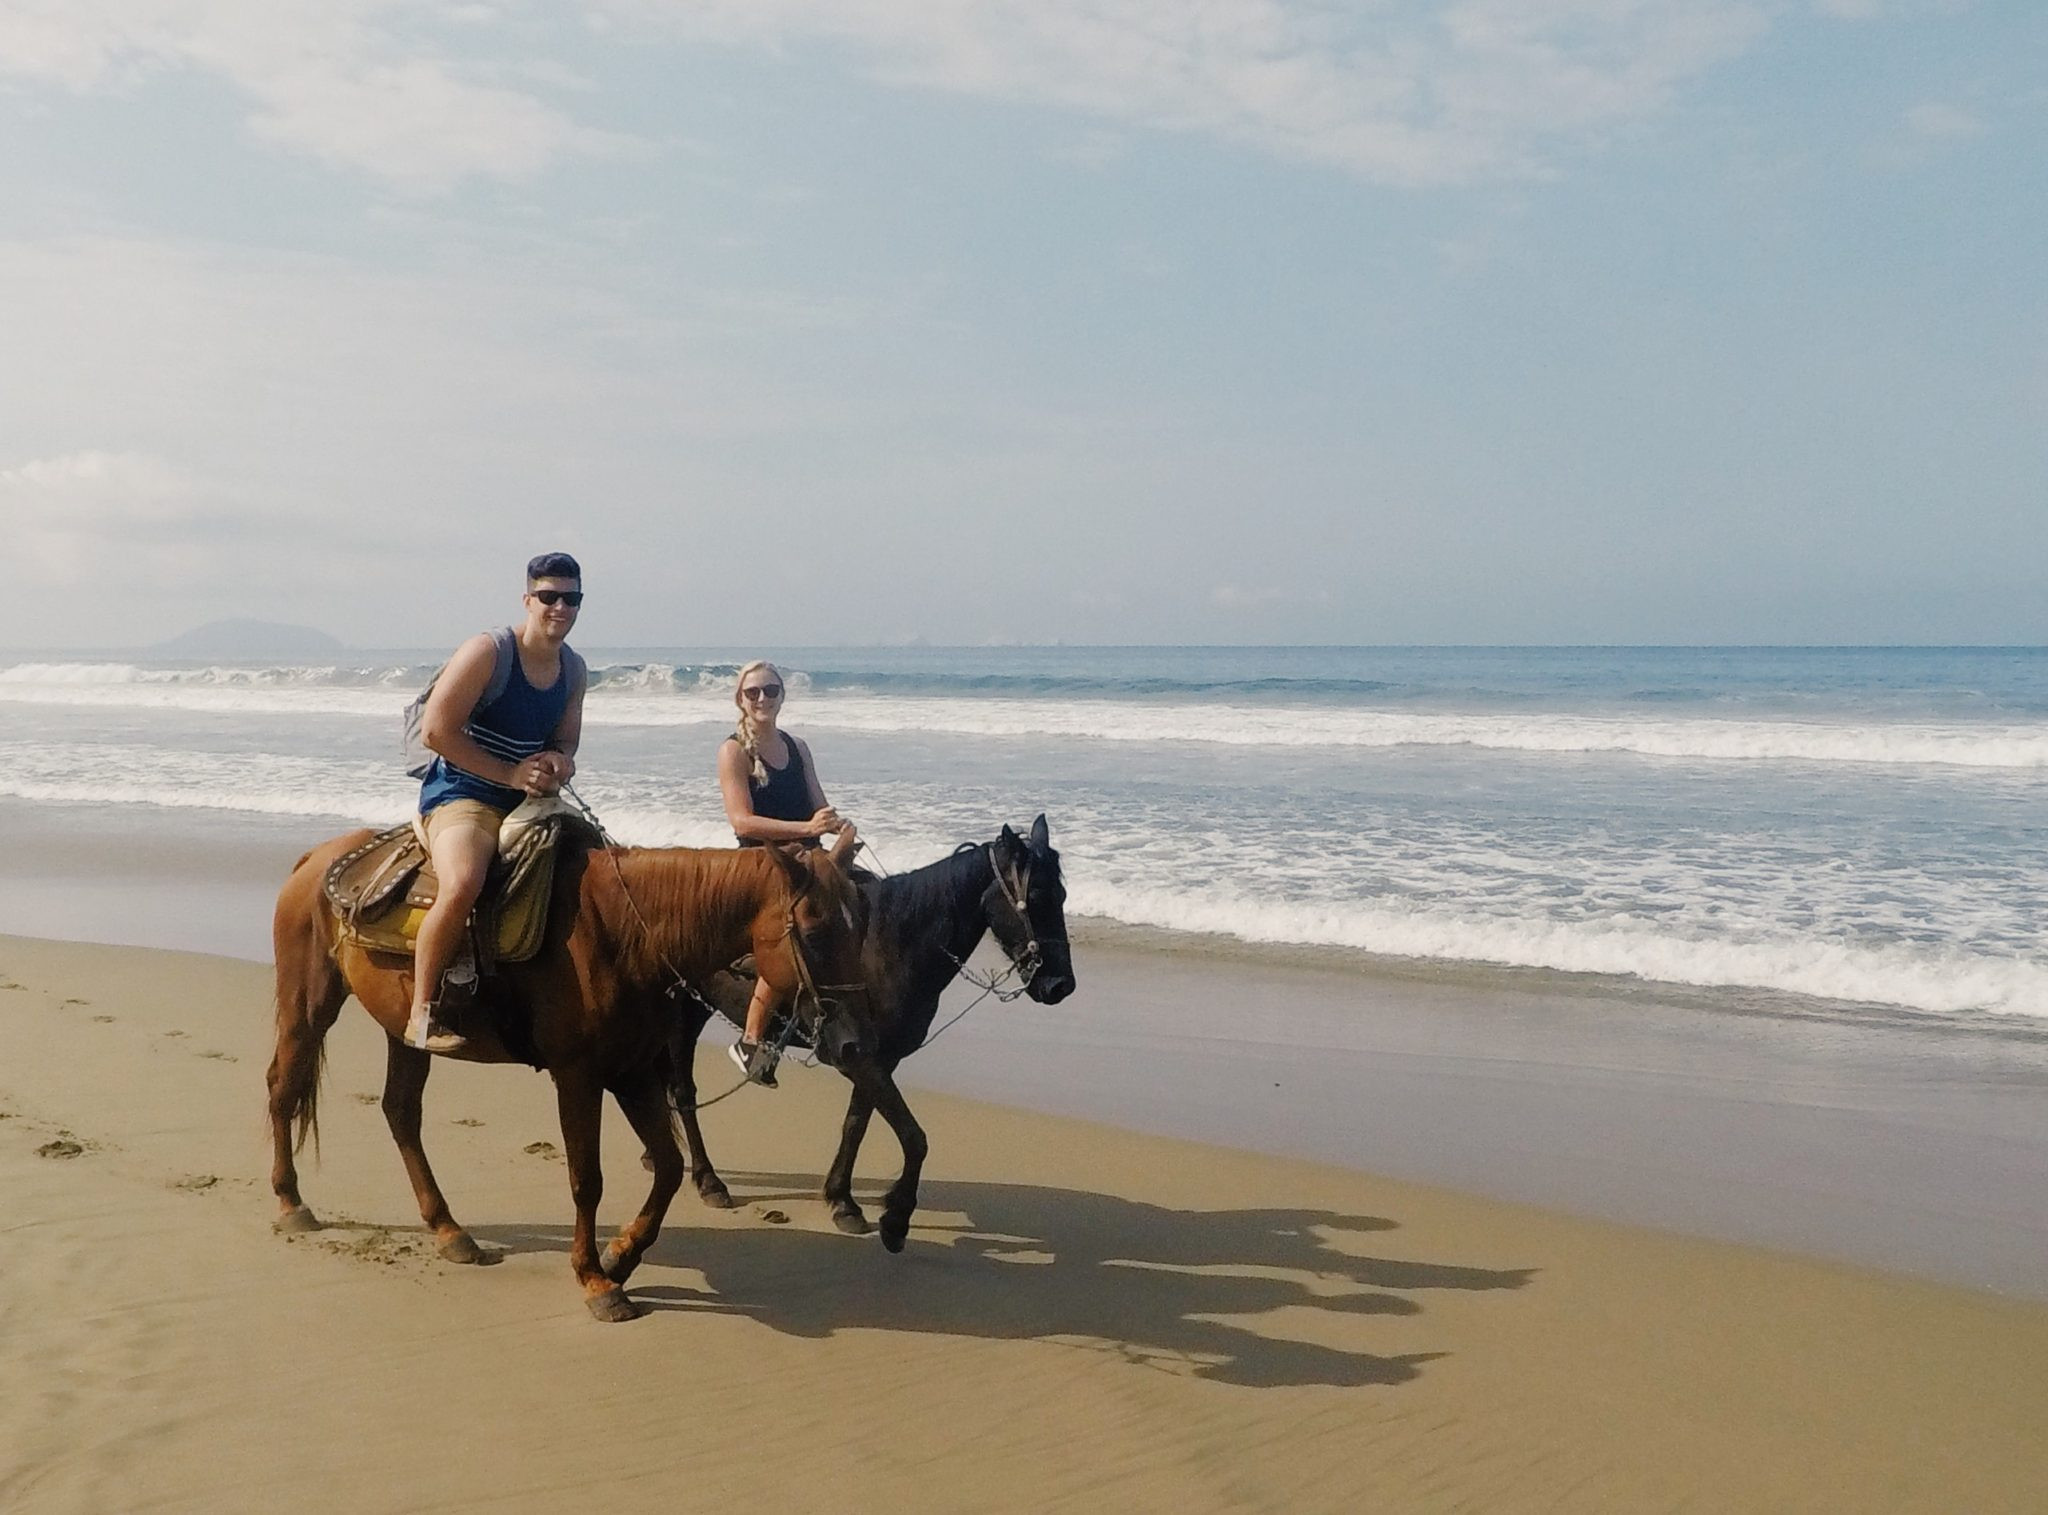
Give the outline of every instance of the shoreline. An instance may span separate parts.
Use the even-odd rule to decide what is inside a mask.
[[[1355,959],[1304,962],[1261,952],[1182,950],[1155,933],[1104,932],[1075,920],[1080,991],[1063,1007],[986,1003],[903,1066],[904,1086],[1278,1156],[1301,1158],[1566,1213],[1773,1248],[2033,1299],[2047,1299],[2048,1038],[2023,1025],[1963,1023],[1910,1013],[1857,1017],[1551,972],[1362,971]],[[182,826],[136,832],[117,817],[67,816],[69,827],[47,819],[0,855],[0,933],[225,953],[267,964],[270,904],[306,839],[296,817],[245,823],[195,850]],[[945,995],[938,1026],[976,996],[958,982]]]
[[[567,1486],[616,1510],[671,1509],[679,1497],[748,1515],[793,1508],[1185,1511],[1469,1508],[2031,1510],[2048,1472],[2032,1409],[2048,1391],[2048,1307],[1750,1248],[1592,1221],[1296,1159],[1271,1157],[919,1092],[932,1152],[905,1255],[835,1232],[814,1193],[835,1134],[842,1084],[821,1074],[706,1112],[707,1139],[740,1207],[714,1212],[685,1192],[632,1288],[651,1313],[622,1327],[590,1322],[565,1267],[569,1206],[547,1080],[525,1069],[436,1064],[425,1137],[459,1217],[504,1260],[485,1270],[435,1260],[376,1107],[385,1040],[351,1007],[330,1037],[322,1161],[302,1160],[306,1197],[330,1229],[289,1240],[270,1234],[261,1082],[270,1044],[267,973],[246,960],[0,939],[0,1173],[12,1223],[0,1229],[0,1373],[0,1504],[35,1514],[114,1508],[273,1510],[306,1501],[366,1508],[551,1509]],[[645,1187],[630,1134],[607,1112],[605,1223],[625,1220]],[[895,1145],[877,1134],[856,1179],[865,1200],[895,1173]]]

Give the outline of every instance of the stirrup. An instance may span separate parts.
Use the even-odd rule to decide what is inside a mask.
[[[436,1054],[453,1052],[462,1049],[468,1042],[466,1037],[448,1027],[436,1018],[437,1004],[430,1003],[421,1017],[409,1017],[405,1033],[400,1039],[406,1046]]]
[[[770,1089],[780,1088],[774,1074],[780,1055],[772,1048],[742,1038],[729,1045],[728,1054],[746,1076],[748,1081]]]

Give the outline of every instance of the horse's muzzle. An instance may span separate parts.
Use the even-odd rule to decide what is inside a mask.
[[[1076,980],[1071,973],[1041,972],[1030,983],[1027,990],[1034,1001],[1047,1005],[1058,1004],[1070,995],[1077,986]]]

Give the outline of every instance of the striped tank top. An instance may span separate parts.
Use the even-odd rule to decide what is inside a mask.
[[[564,645],[560,675],[547,689],[536,689],[527,679],[515,648],[507,684],[497,700],[473,710],[464,732],[489,754],[513,764],[546,748],[565,712],[571,681],[572,656]],[[493,783],[437,757],[422,783],[419,808],[422,815],[454,799],[477,799],[502,813],[508,813],[526,797],[522,791]]]

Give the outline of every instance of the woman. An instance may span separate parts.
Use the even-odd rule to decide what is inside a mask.
[[[765,660],[755,660],[740,669],[733,698],[740,715],[734,733],[721,744],[718,755],[718,776],[727,817],[742,848],[789,842],[813,845],[824,835],[838,833],[850,858],[855,829],[827,803],[807,744],[778,728],[787,684],[779,668]],[[762,1041],[775,1004],[765,980],[757,980],[749,1006],[744,1034],[728,1051],[752,1082],[774,1089],[777,1054]]]

